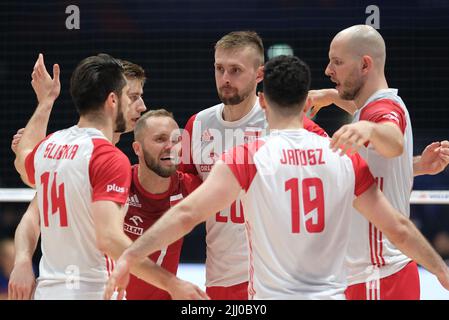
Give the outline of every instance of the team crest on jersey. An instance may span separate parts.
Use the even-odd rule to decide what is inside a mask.
[[[124,225],[124,230],[128,232],[139,236],[143,234],[143,228],[137,226],[142,223],[143,223],[143,220],[140,216],[136,215],[135,215],[128,219],[128,220],[132,222],[134,225],[134,226],[129,224],[125,222]]]
[[[209,129],[207,129],[202,133],[201,138],[201,142],[209,142],[214,140],[214,138]]]
[[[128,197],[128,202],[129,206],[131,206],[141,208],[142,206],[136,194],[132,195]]]
[[[244,143],[248,143],[252,142],[256,140],[262,136],[262,129],[257,127],[248,127],[245,129],[244,136]]]

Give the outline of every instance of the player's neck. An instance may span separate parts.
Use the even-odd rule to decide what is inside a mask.
[[[269,129],[272,130],[281,130],[296,129],[300,129],[304,127],[303,124],[303,120],[304,114],[302,111],[299,116],[281,117],[283,116],[272,115],[267,119],[268,121]]]
[[[161,194],[167,192],[170,186],[171,181],[171,177],[165,178],[157,175],[154,171],[150,170],[144,165],[139,164],[138,177],[139,182],[144,189],[148,192],[154,194]]]
[[[384,76],[382,76],[377,79],[373,79],[373,81],[367,81],[364,86],[360,91],[359,95],[354,99],[354,101],[358,109],[362,108],[365,104],[368,99],[376,92],[382,89],[388,89],[388,84]]]
[[[111,142],[113,141],[113,133],[114,135],[113,125],[111,121],[107,121],[107,120],[103,121],[93,120],[88,117],[82,116],[81,116],[77,125],[78,127],[83,128],[94,128],[102,132],[105,137]]]
[[[254,106],[255,102],[256,104],[257,97],[255,94],[251,94],[250,96],[239,104],[230,106],[231,105],[225,105],[223,109],[222,116],[225,121],[227,121],[231,122],[240,120],[250,112]]]

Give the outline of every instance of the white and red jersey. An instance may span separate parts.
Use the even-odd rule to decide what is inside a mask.
[[[153,194],[145,190],[138,180],[138,165],[132,166],[132,182],[129,194],[128,202],[129,206],[124,223],[124,230],[129,237],[134,241],[139,237],[160,218],[163,214],[197,188],[203,182],[195,175],[176,171],[171,177],[169,189],[165,192],[161,194]],[[169,293],[150,284],[132,275],[127,288],[126,299],[131,300],[166,300],[171,299]],[[149,256],[153,261],[173,274],[177,273],[182,246],[183,237],[162,250],[154,253]]]
[[[393,206],[409,218],[410,212],[410,198],[413,180],[413,141],[410,117],[403,101],[397,94],[397,89],[384,89],[376,92],[368,99],[364,106],[356,112],[353,122],[364,120],[380,123],[385,122],[392,122],[398,125],[404,135],[404,152],[400,156],[388,159],[378,154],[370,143],[358,151],[367,163],[380,188]],[[352,221],[351,238],[348,253],[349,276],[348,281],[350,285],[369,281],[385,277],[397,272],[407,265],[410,259],[393,246],[385,236],[372,224],[360,214],[355,213]]]
[[[102,298],[95,292],[101,292],[113,267],[113,261],[96,247],[96,237],[92,212],[92,203],[99,200],[113,201],[121,205],[126,204],[131,178],[131,169],[129,161],[125,155],[111,144],[99,130],[92,128],[81,128],[74,126],[54,133],[41,142],[26,159],[26,167],[29,180],[36,185],[40,215],[42,257],[40,263],[37,296],[46,299],[63,299],[70,298],[77,299]],[[44,294],[38,290],[59,285],[61,290],[45,290],[49,294]],[[79,287],[89,288],[90,292],[80,292]]]
[[[199,175],[204,182],[207,177],[213,165],[223,152],[239,145],[253,141],[260,137],[265,135],[267,125],[264,114],[257,100],[251,111],[240,120],[231,122],[224,120],[222,115],[225,104],[219,104],[204,110],[191,117],[187,124],[185,129],[189,134],[189,140],[190,144],[183,140],[183,150],[188,150],[183,156],[187,155],[182,161],[179,170]],[[206,270],[206,286],[221,286],[228,287],[248,281],[248,252],[245,232],[243,208],[238,198],[231,206],[212,216],[206,221],[206,241],[207,247]],[[327,134],[311,120],[304,118],[304,125],[306,129],[323,135]]]
[[[365,162],[358,154],[341,156],[329,149],[329,139],[318,136],[303,129],[274,131],[267,137],[247,145],[237,147],[223,155],[222,158],[232,171],[243,189],[242,201],[244,207],[250,254],[250,268],[249,297],[257,299],[344,299],[344,291],[346,287],[345,256],[349,239],[349,231],[352,214],[351,208],[354,198],[367,190],[375,182]]]

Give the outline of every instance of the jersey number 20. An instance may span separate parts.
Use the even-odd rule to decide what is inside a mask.
[[[312,233],[318,233],[323,231],[325,226],[324,215],[325,217],[324,208],[324,200],[323,185],[321,179],[317,178],[307,178],[302,180],[301,187],[302,193],[301,191],[304,211],[305,225],[307,232]],[[292,178],[285,182],[285,192],[291,191],[291,207],[292,229],[292,233],[300,233],[301,218],[299,186],[299,178]],[[313,216],[309,216],[309,214],[316,210],[315,214]]]

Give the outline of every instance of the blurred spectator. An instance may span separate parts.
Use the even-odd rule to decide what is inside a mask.
[[[10,238],[6,238],[0,241],[0,300],[6,300],[7,298],[8,284],[9,276],[12,270],[14,265],[15,253],[14,244],[14,240]]]

